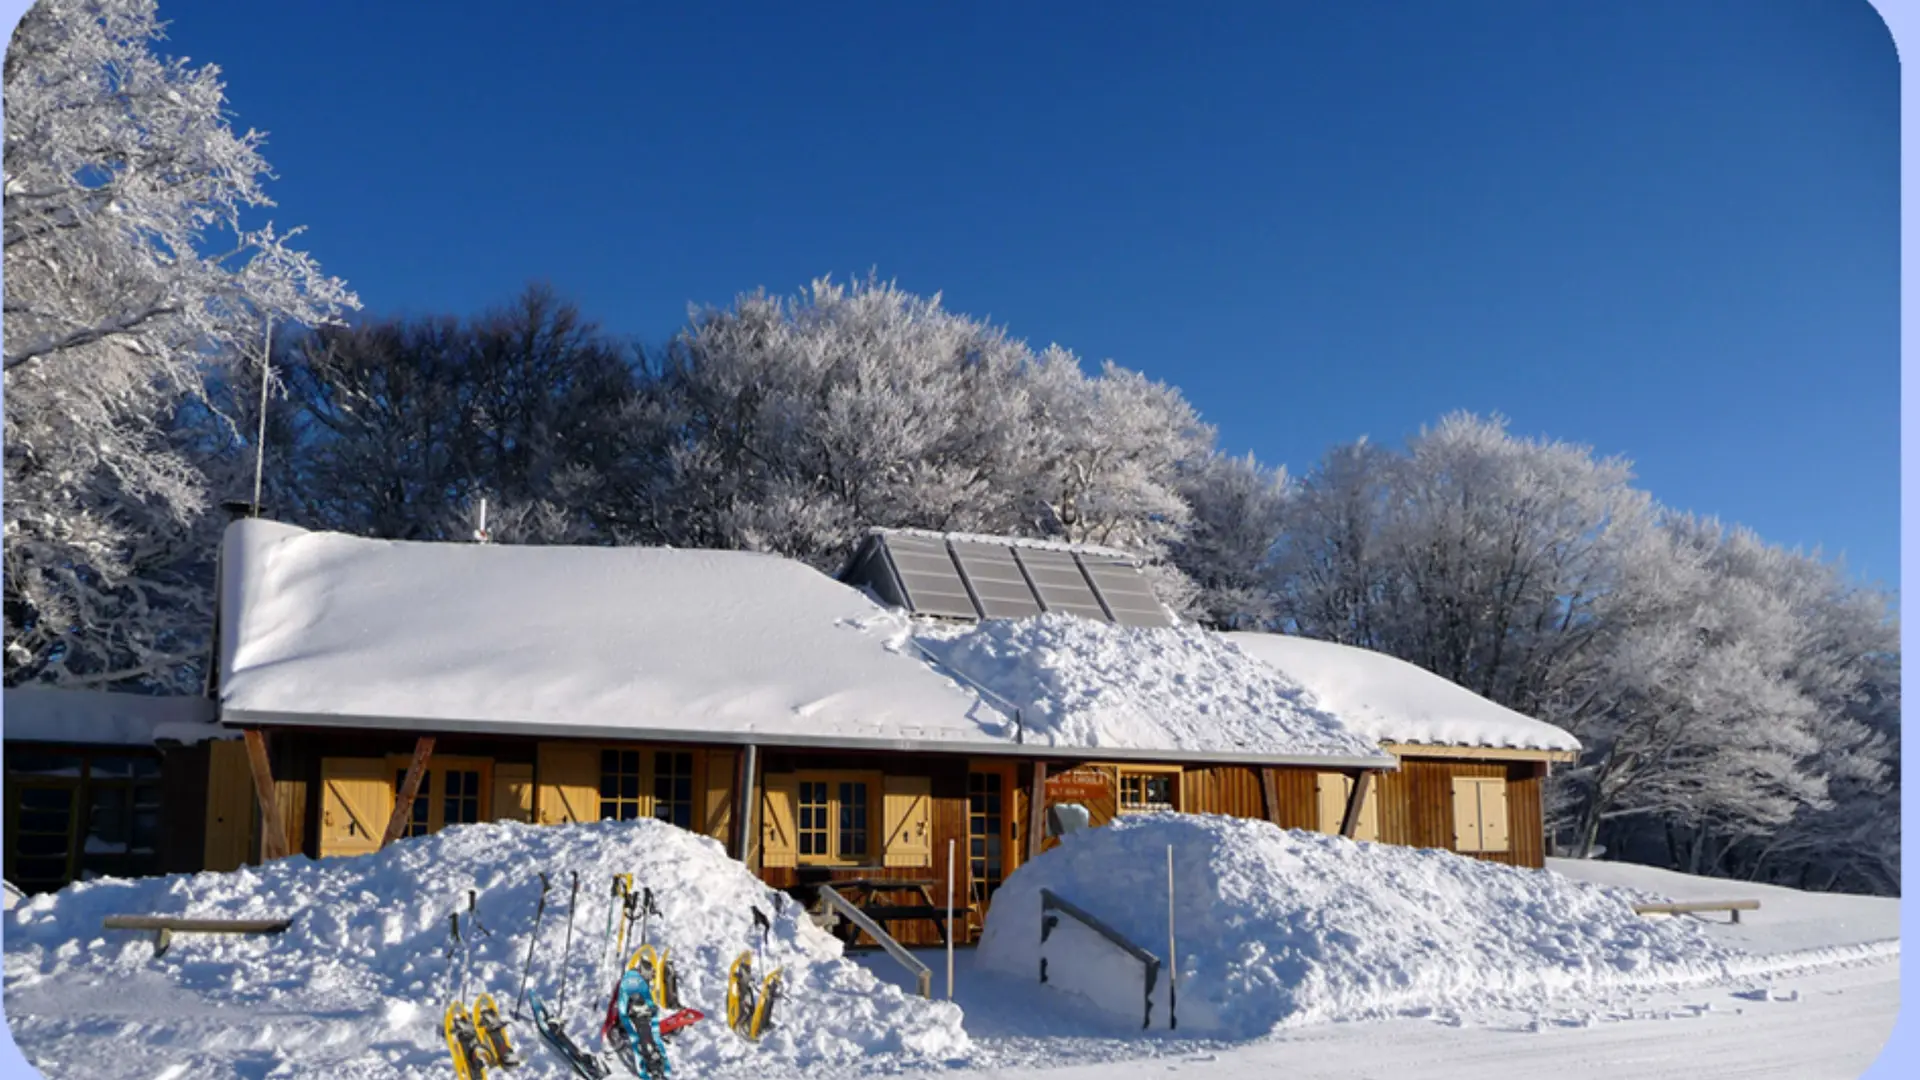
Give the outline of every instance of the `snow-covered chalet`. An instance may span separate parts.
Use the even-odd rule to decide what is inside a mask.
[[[547,825],[652,816],[713,837],[777,888],[842,882],[905,943],[938,941],[950,841],[958,852],[953,894],[968,934],[977,934],[998,881],[1055,841],[1053,807],[1073,803],[1096,825],[1119,814],[1161,809],[1228,814],[1537,866],[1542,860],[1539,778],[1578,747],[1565,732],[1506,711],[1432,675],[1362,650],[1269,635],[1215,635],[1177,624],[1130,556],[1108,549],[892,530],[870,532],[837,579],[789,559],[747,552],[379,541],[247,519],[229,526],[221,547],[211,721],[160,739],[162,827],[172,852],[151,870],[225,869],[294,852],[317,858],[357,855],[456,823],[504,819]],[[49,788],[68,790],[65,846],[84,849],[94,797],[81,777],[16,773],[14,763],[64,750],[57,726],[37,725],[23,743],[7,699],[7,877],[30,891],[57,886]],[[26,809],[40,811],[36,872],[16,878],[28,855],[14,833]]]

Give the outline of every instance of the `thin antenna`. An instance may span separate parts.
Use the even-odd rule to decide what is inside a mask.
[[[271,378],[270,367],[271,332],[271,313],[267,312],[265,319],[261,376],[262,380],[258,430],[256,441],[256,463],[251,511],[251,516],[256,518],[260,515],[262,480],[264,461],[264,441],[266,432],[268,397]]]
[[[489,535],[486,528],[486,511],[487,503],[486,498],[482,497],[479,502],[478,515],[478,525],[473,535],[476,542],[483,544],[489,542]]]

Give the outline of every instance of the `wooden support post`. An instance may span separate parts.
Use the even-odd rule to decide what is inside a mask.
[[[398,838],[410,819],[412,806],[431,755],[435,740],[433,736],[422,736],[417,739],[411,761],[380,843],[382,849]]]
[[[1046,813],[1045,792],[1047,769],[1046,762],[1036,760],[1033,764],[1032,791],[1029,808],[1027,859],[1033,859],[1041,853],[1046,826]]]
[[[736,791],[734,854],[741,863],[758,870],[755,859],[758,834],[756,829],[755,815],[758,807],[759,769],[758,749],[756,744],[746,744],[740,754]]]
[[[243,734],[261,818],[261,860],[265,861],[285,857],[289,854],[284,825],[278,811],[275,788],[263,733],[256,729],[248,728]]]
[[[1282,819],[1278,785],[1278,771],[1271,767],[1262,767],[1261,772],[1261,780],[1267,820],[1275,825],[1285,827]]]
[[[1361,814],[1375,775],[1373,771],[1367,770],[1359,773],[1355,780],[1342,821],[1340,835],[1350,839],[1354,838],[1361,819]]]

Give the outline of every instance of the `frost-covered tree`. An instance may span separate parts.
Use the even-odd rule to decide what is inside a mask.
[[[1216,452],[1184,475],[1179,489],[1190,510],[1186,527],[1170,545],[1170,560],[1186,574],[1199,592],[1194,605],[1196,615],[1211,626],[1222,629],[1258,629],[1270,626],[1277,610],[1270,584],[1276,547],[1283,532],[1289,481],[1284,469],[1267,469],[1252,456],[1234,457]]]
[[[661,358],[647,408],[660,479],[646,489],[663,538],[676,544],[776,551],[831,569],[844,557],[862,528],[877,525],[1050,536],[1127,547],[1155,557],[1188,514],[1177,488],[1182,462],[1206,457],[1210,436],[1175,390],[1114,366],[1090,377],[1063,348],[1038,355],[993,327],[876,280],[843,287],[823,279],[793,300],[756,293],[740,297],[730,309],[698,312]]]
[[[162,59],[152,51],[162,32],[150,0],[41,0],[20,22],[5,60],[4,269],[6,679],[145,688],[180,685],[199,658],[207,588],[152,571],[180,557],[209,501],[204,476],[178,435],[176,419],[202,397],[208,367],[257,352],[263,321],[321,324],[355,303],[348,291],[255,214],[269,206],[261,134],[230,129],[218,69]]]
[[[1398,458],[1383,448],[1364,439],[1330,450],[1314,469],[1296,483],[1288,501],[1272,572],[1271,590],[1283,627],[1302,635],[1382,651],[1384,643],[1375,623],[1385,617],[1389,578],[1379,550]]]

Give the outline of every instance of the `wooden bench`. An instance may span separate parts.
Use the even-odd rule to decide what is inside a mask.
[[[1758,910],[1761,906],[1759,900],[1745,899],[1729,900],[1651,903],[1635,904],[1632,909],[1638,914],[1666,914],[1675,915],[1714,911],[1728,911],[1732,923],[1740,923],[1740,911]]]
[[[170,945],[172,934],[178,932],[205,933],[260,933],[273,934],[285,931],[290,925],[292,919],[221,919],[139,915],[116,915],[105,917],[103,927],[110,930],[146,930],[155,932],[154,958],[162,956]]]

